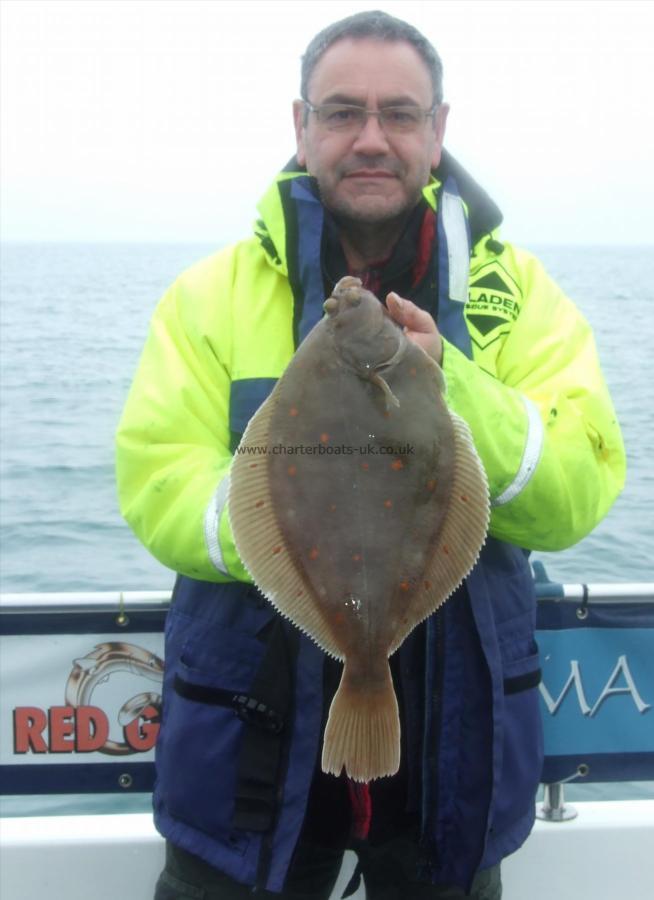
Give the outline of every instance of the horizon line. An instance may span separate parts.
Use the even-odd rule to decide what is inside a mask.
[[[209,238],[185,239],[156,238],[148,239],[130,239],[108,238],[87,239],[79,238],[54,239],[49,238],[0,238],[0,245],[19,244],[44,244],[59,245],[74,244],[97,245],[168,245],[189,246],[203,244],[221,247],[230,243],[237,243],[247,238],[213,239]],[[609,241],[605,240],[595,241],[556,241],[551,239],[519,240],[510,240],[502,242],[515,246],[522,246],[526,243],[542,246],[571,247],[639,247],[648,248],[654,246],[654,241]]]

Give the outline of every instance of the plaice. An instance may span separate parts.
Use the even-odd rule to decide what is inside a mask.
[[[489,507],[487,479],[466,423],[448,409],[443,399],[444,383],[440,367],[418,346],[409,340],[377,298],[349,276],[340,280],[324,305],[326,315],[304,340],[271,394],[249,423],[232,463],[229,510],[236,547],[253,580],[278,611],[289,618],[327,653],[344,661],[344,672],[330,709],[322,755],[323,770],[337,775],[344,769],[354,780],[367,781],[397,772],[400,758],[400,724],[388,659],[417,624],[438,608],[460,583],[477,560],[488,527]]]

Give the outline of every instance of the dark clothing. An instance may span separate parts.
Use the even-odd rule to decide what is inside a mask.
[[[471,900],[500,900],[502,891],[499,864],[489,869],[480,871],[475,878],[469,896],[459,886],[435,885],[417,878],[419,850],[415,841],[403,835],[374,848],[368,843],[355,846],[368,900],[458,900],[467,897]],[[252,896],[252,889],[217,871],[201,860],[169,843],[167,847],[166,866],[157,884],[154,900],[245,900]],[[256,896],[268,900],[328,900],[336,883],[342,860],[342,851],[300,841],[291,866],[285,888],[280,895],[266,890],[257,892]],[[349,897],[357,889],[358,871],[343,892]]]

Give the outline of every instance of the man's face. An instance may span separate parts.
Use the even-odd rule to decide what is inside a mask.
[[[429,178],[431,168],[439,164],[448,107],[442,104],[433,117],[426,117],[417,130],[407,133],[387,134],[376,117],[369,117],[363,129],[357,132],[331,131],[310,112],[305,124],[305,105],[296,100],[294,108],[298,160],[317,179],[324,204],[338,216],[359,223],[382,223],[401,217],[415,206]],[[349,103],[375,111],[389,106],[412,105],[428,111],[433,105],[433,89],[428,69],[416,50],[409,43],[347,38],[338,42],[327,50],[316,66],[309,82],[308,99],[314,107],[330,102]]]

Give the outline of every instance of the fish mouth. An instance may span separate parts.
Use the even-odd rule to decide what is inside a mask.
[[[358,277],[352,276],[343,276],[335,286],[330,297],[325,300],[323,304],[323,308],[324,312],[331,316],[336,316],[343,309],[349,307],[355,307],[360,305],[362,297],[362,282]]]

